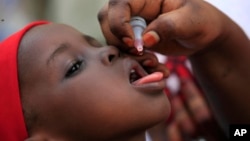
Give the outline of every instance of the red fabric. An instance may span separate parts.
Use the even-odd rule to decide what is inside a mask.
[[[17,53],[19,44],[22,37],[28,30],[37,25],[45,24],[49,22],[43,21],[38,21],[30,24],[25,27],[19,31],[15,33],[1,43],[0,44],[0,141],[21,141],[25,140],[28,136],[24,120],[21,104],[19,90],[17,64]]]
[[[195,80],[192,74],[189,69],[185,66],[185,61],[188,59],[184,56],[168,56],[168,59],[166,63],[165,64],[170,71],[170,75],[174,73],[176,74],[179,79],[181,84],[179,85],[183,85],[183,80],[184,80],[188,79],[193,81],[194,83],[195,81]],[[171,99],[175,95],[170,92],[169,88],[165,88],[165,91],[171,103]],[[174,112],[172,108],[169,118],[167,119],[167,123],[170,123],[174,118]],[[183,101],[184,98],[181,92],[181,90],[178,91],[180,92],[177,92],[177,95],[181,97]],[[180,86],[180,89],[181,89],[182,86]],[[198,88],[198,85],[197,86]]]
[[[185,65],[185,61],[187,60],[185,56],[171,57],[172,56],[168,57],[168,60],[166,64],[167,68],[169,68],[169,69],[171,73],[175,73],[177,74],[179,78],[184,79],[189,79],[193,80],[194,79],[191,73]]]

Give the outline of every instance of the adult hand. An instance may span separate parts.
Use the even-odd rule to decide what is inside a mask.
[[[222,129],[218,126],[218,121],[216,121],[212,112],[204,96],[197,86],[194,82],[188,79],[182,79],[182,86],[181,90],[182,96],[174,96],[171,101],[174,117],[172,121],[167,125],[167,136],[170,141],[175,140],[202,140],[202,138],[209,141],[213,140],[214,141],[223,141],[227,140],[225,133],[223,133]]]
[[[225,135],[220,128],[217,121],[214,119],[213,114],[210,110],[210,108],[207,104],[206,100],[201,92],[193,81],[186,79],[182,79],[182,84],[181,95],[176,95],[171,98],[172,116],[171,120],[168,120],[168,123],[161,123],[150,129],[148,131],[152,141],[167,141],[165,140],[173,141],[202,140],[202,139],[210,141],[223,141],[227,140]]]
[[[198,0],[134,0],[109,0],[109,3],[100,10],[98,17],[104,35],[108,43],[116,46],[127,51],[133,47],[133,40],[134,38],[132,29],[129,23],[132,16],[141,16],[147,21],[148,25],[144,32],[143,38],[145,47],[164,54],[167,55],[190,55],[206,47],[221,38],[223,31],[223,21],[225,16],[222,16],[222,13],[204,1]]]

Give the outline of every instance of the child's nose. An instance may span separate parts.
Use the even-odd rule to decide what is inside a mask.
[[[116,48],[112,46],[106,46],[108,47],[103,47],[101,54],[101,60],[103,64],[107,65],[111,65],[120,55],[119,50]]]

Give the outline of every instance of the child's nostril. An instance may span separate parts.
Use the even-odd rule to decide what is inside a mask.
[[[109,62],[113,62],[112,61],[115,57],[115,55],[109,55]]]

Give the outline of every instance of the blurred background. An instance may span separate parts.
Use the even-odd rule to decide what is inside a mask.
[[[97,18],[97,14],[99,10],[104,4],[108,0],[0,0],[0,40],[2,40],[12,33],[16,31],[24,26],[28,23],[35,20],[48,20],[54,22],[62,23],[70,25],[85,33],[90,35],[96,38],[101,41],[104,41],[99,25]]]
[[[87,34],[88,34],[96,38],[102,42],[104,42],[103,36],[102,36],[97,19],[97,14],[99,10],[108,0],[0,0],[0,40],[4,39],[8,35],[16,31],[30,22],[36,20],[49,20],[55,22],[63,23],[68,24]],[[250,8],[250,1],[246,0],[227,0],[226,2],[221,0],[205,0],[216,6],[227,14],[237,22],[246,32],[250,36],[250,28],[249,24],[250,22],[250,18],[248,9]]]

